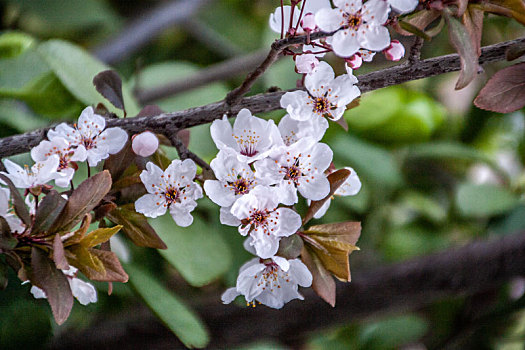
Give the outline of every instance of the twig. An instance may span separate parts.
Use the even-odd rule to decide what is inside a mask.
[[[136,52],[147,44],[165,29],[178,23],[185,21],[190,17],[199,9],[211,0],[181,0],[177,1],[170,1],[162,3],[159,7],[144,15],[127,25],[121,32],[109,41],[94,49],[94,53],[98,58],[107,63],[113,64],[121,61]]]
[[[414,42],[410,49],[410,52],[407,60],[409,65],[413,65],[419,61],[421,56],[421,49],[423,45],[424,41],[424,39],[418,36],[415,36]]]
[[[211,348],[229,348],[239,344],[270,338],[279,340],[296,338],[316,330],[350,322],[380,313],[418,308],[448,296],[469,295],[496,287],[514,277],[525,274],[525,233],[470,243],[462,247],[399,263],[374,269],[368,272],[354,272],[352,283],[338,285],[337,304],[333,309],[310,291],[305,292],[305,301],[290,302],[283,310],[275,310],[260,306],[255,309],[221,304],[218,294],[213,302],[196,306],[212,332]],[[137,313],[126,310],[126,317],[119,317],[117,322],[98,321],[88,330],[81,332],[65,332],[54,341],[54,349],[70,349],[97,348],[102,345],[108,348],[118,344],[120,350],[136,348],[143,344],[153,348],[177,344],[176,338],[150,313]]]
[[[192,152],[186,147],[182,141],[178,138],[176,133],[170,133],[169,135],[165,135],[170,139],[171,144],[177,149],[177,151],[181,160],[190,159],[192,160],[203,169],[207,170],[211,170],[210,165]]]
[[[151,117],[139,117],[123,119],[113,119],[107,121],[107,127],[120,127],[132,133],[141,132],[145,130],[162,133],[166,130],[178,130],[208,123],[223,116],[227,111],[232,116],[239,112],[241,108],[248,108],[254,114],[272,111],[280,109],[280,100],[285,91],[260,94],[242,99],[239,103],[232,107],[228,106],[225,102],[218,102],[186,110],[166,113]],[[460,59],[456,53],[420,61],[416,66],[399,65],[359,76],[358,86],[362,93],[406,82],[460,70]],[[11,136],[0,139],[0,158],[27,152],[43,140],[48,128],[23,134]],[[507,48],[518,43],[525,43],[525,38],[518,39],[484,47],[478,62],[483,64],[505,60],[505,53]],[[293,38],[288,42],[295,42],[298,38]]]
[[[186,92],[195,88],[217,81],[228,79],[244,73],[255,68],[266,56],[267,50],[263,49],[244,56],[238,57],[222,62],[201,70],[195,74],[184,79],[154,89],[141,91],[137,91],[137,97],[142,104],[147,104],[166,97],[175,95],[182,92]]]

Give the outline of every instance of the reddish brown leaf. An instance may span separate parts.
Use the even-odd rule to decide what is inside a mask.
[[[330,183],[330,191],[328,195],[324,199],[317,201],[312,201],[304,218],[303,219],[303,225],[310,221],[318,210],[322,207],[325,202],[332,197],[335,192],[346,180],[350,176],[351,172],[346,169],[341,169],[332,173],[327,177]]]
[[[522,0],[489,0],[487,1],[483,1],[478,4],[477,5],[484,11],[502,15],[512,17],[518,21],[525,26],[525,2]]]
[[[470,37],[475,49],[478,59],[481,54],[481,43],[483,23],[484,16],[484,12],[477,7],[473,5],[467,7],[463,13],[462,18],[462,22],[466,29]]]
[[[474,104],[479,108],[500,113],[508,113],[513,112],[525,106],[525,63],[519,63],[503,69],[494,74],[483,88],[475,99]]]
[[[6,175],[0,174],[0,179],[6,183],[9,188],[11,197],[15,211],[17,215],[23,222],[27,226],[31,226],[31,220],[29,212],[25,203],[17,189],[12,182]]]
[[[400,34],[409,36],[415,34],[411,29],[428,36],[428,35],[425,31],[428,26],[438,18],[441,16],[440,11],[432,10],[424,10],[405,16],[401,21],[400,19],[399,24],[394,27]],[[403,28],[403,23],[408,24],[407,29]]]
[[[58,218],[65,206],[67,202],[57,191],[51,190],[43,199],[38,206],[38,210],[36,211],[34,223],[32,227],[32,233],[36,234],[40,232],[47,232],[49,229]]]
[[[135,211],[133,203],[125,206],[119,207],[108,214],[107,218],[114,223],[123,226],[122,231],[132,240],[135,245],[145,247],[160,249],[167,249],[166,245],[156,233],[154,229],[149,225],[145,216]]]
[[[108,70],[101,72],[94,77],[93,83],[97,91],[116,107],[122,110],[125,110],[123,97],[122,92],[122,81],[119,75],[115,71],[111,70]]]
[[[79,244],[87,248],[91,248],[98,245],[108,241],[111,237],[119,231],[122,227],[121,225],[117,225],[117,226],[109,228],[100,228],[95,230],[91,232],[80,241]]]
[[[314,234],[320,236],[337,236],[339,240],[355,246],[360,236],[361,232],[361,222],[343,222],[339,223],[334,223],[311,226],[305,233],[308,234]]]
[[[177,138],[179,138],[186,148],[189,146],[190,140],[190,130],[188,129],[181,129],[177,134]]]
[[[98,205],[111,188],[112,181],[110,173],[106,170],[89,178],[80,184],[77,189],[75,189],[69,198],[67,203],[58,220],[52,226],[51,231],[55,232],[60,231],[67,231],[74,227],[79,221],[97,205]]]
[[[53,242],[53,259],[57,268],[64,270],[66,270],[70,268],[69,264],[66,258],[63,244],[60,235],[56,234],[54,239]]]
[[[450,41],[460,56],[461,68],[460,75],[456,84],[456,90],[464,88],[476,77],[479,66],[478,60],[479,56],[469,33],[465,27],[457,18],[452,15],[450,11],[445,10],[443,13],[448,26]]]
[[[343,117],[334,122],[339,125],[347,132],[348,132],[349,127],[347,122],[343,115]]]
[[[67,278],[62,271],[56,268],[54,263],[48,257],[46,253],[38,248],[32,247],[31,261],[32,271],[31,282],[40,288],[46,293],[47,299],[51,307],[56,323],[60,325],[67,319],[73,306],[73,296]]]
[[[90,249],[92,255],[97,257],[103,264],[105,268],[105,275],[95,280],[109,282],[127,282],[129,278],[127,274],[124,270],[119,260],[115,253],[101,250],[97,249]]]
[[[105,160],[104,165],[104,169],[110,171],[113,182],[120,178],[127,168],[131,165],[134,160],[136,156],[132,150],[131,143],[129,139],[126,144],[121,151],[115,154],[111,155]]]
[[[321,262],[314,252],[305,246],[301,254],[301,258],[304,263],[312,274],[313,278],[312,285],[313,290],[324,300],[333,307],[335,307],[336,299],[336,285],[334,280],[330,273],[326,270]]]

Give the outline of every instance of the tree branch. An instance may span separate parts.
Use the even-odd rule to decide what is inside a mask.
[[[228,347],[263,339],[291,340],[303,337],[309,332],[362,319],[371,315],[388,311],[403,311],[426,305],[448,296],[469,295],[496,287],[514,277],[525,275],[525,233],[474,242],[458,248],[375,269],[368,272],[354,272],[352,283],[338,285],[337,304],[333,309],[308,290],[305,294],[305,301],[295,301],[287,304],[283,310],[275,310],[261,306],[255,309],[221,304],[219,296],[212,303],[196,306],[209,327],[212,334],[211,348]],[[79,349],[118,346],[121,350],[135,348],[141,344],[146,344],[152,348],[178,343],[176,339],[151,313],[141,312],[131,314],[128,309],[126,316],[115,322],[100,320],[94,323],[94,327],[82,332],[65,332],[54,341],[54,349],[74,348]]]
[[[231,108],[224,102],[218,102],[186,110],[166,113],[151,117],[142,117],[108,120],[107,127],[120,127],[132,133],[140,132],[147,130],[163,134],[168,130],[179,130],[211,122],[216,119],[220,118],[226,113],[232,117],[243,108],[248,108],[254,114],[272,111],[280,109],[280,99],[285,91],[260,94],[241,99],[239,103]],[[419,61],[412,66],[400,65],[358,76],[358,85],[362,93],[410,81],[434,76],[460,70],[460,60],[457,53]],[[45,138],[48,128],[0,139],[0,158],[27,152]],[[515,39],[482,48],[482,53],[479,59],[480,64],[483,64],[505,60],[505,53],[507,48],[518,43],[525,43],[525,38]],[[299,37],[284,39],[289,43],[297,43]]]
[[[147,13],[129,24],[116,36],[100,46],[94,49],[94,55],[104,62],[112,64],[119,62],[128,57],[150,42],[152,38],[156,36],[165,29],[175,24],[185,21],[210,0],[180,0],[178,1],[169,1]]]
[[[178,138],[177,133],[171,133],[168,137],[173,146],[177,151],[181,160],[190,159],[192,160],[203,169],[207,170],[211,170],[210,165],[195,154],[189,150],[179,137]]]

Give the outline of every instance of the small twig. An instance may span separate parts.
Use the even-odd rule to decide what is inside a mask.
[[[410,52],[408,58],[408,63],[409,65],[413,65],[419,61],[421,56],[421,49],[423,45],[424,41],[424,39],[418,36],[415,36],[415,39],[413,44],[410,49]]]
[[[181,140],[177,137],[176,133],[165,134],[165,136],[168,137],[174,148],[176,148],[178,153],[181,160],[190,159],[200,166],[203,170],[211,170],[210,165],[188,149]]]

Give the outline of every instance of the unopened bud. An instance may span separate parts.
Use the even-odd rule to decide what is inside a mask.
[[[405,49],[403,45],[397,40],[393,40],[388,48],[386,48],[383,52],[388,60],[395,61],[399,61],[405,54]]]
[[[300,55],[296,56],[296,62],[295,60],[297,71],[298,73],[305,74],[311,73],[319,64],[319,60],[312,54],[302,54],[304,55]]]
[[[363,62],[363,60],[360,54],[358,53],[357,53],[347,58],[345,58],[345,61],[348,67],[352,69],[356,69],[360,68]]]
[[[306,31],[312,31],[316,29],[316,26],[315,17],[313,13],[307,13],[303,18],[301,22],[301,27]]]
[[[134,152],[138,155],[143,157],[147,157],[153,154],[158,149],[159,143],[158,139],[154,133],[147,131],[140,134],[134,135],[132,139],[132,148]]]

